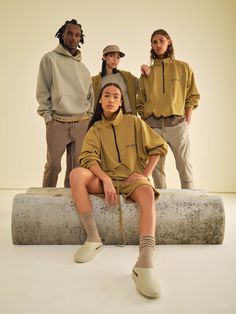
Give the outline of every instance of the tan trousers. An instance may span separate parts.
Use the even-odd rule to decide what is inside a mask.
[[[177,170],[178,170],[181,183],[181,189],[193,189],[193,182],[192,167],[190,163],[190,145],[188,123],[185,121],[175,126],[159,128],[153,128],[157,134],[163,137],[163,138],[169,145],[174,155]],[[153,172],[153,179],[155,187],[161,189],[166,189],[166,182],[164,169],[165,163],[165,156],[160,158],[160,159],[156,167]]]
[[[43,187],[56,187],[59,174],[61,170],[61,160],[63,155],[66,149],[66,165],[67,165],[64,183],[64,187],[69,187],[69,174],[71,170],[79,165],[78,158],[81,150],[82,144],[83,139],[87,131],[89,119],[85,120],[82,120],[78,122],[62,122],[54,120],[46,125],[47,154],[47,161],[45,165],[43,180]]]

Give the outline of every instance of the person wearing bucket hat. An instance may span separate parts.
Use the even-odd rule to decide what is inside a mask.
[[[120,59],[124,57],[125,53],[121,51],[118,45],[114,44],[106,46],[103,50],[102,65],[102,71],[97,75],[92,77],[94,91],[95,103],[96,104],[98,99],[101,88],[106,84],[110,82],[117,83],[122,89],[124,100],[125,108],[127,113],[130,113],[135,115],[137,114],[136,105],[136,99],[138,87],[138,78],[134,76],[134,75],[127,71],[117,69]],[[141,68],[142,72],[147,73],[146,71],[149,71],[149,67],[144,64]]]
[[[106,47],[105,47],[103,51],[103,55],[107,55],[106,54],[114,52],[119,54],[121,58],[125,56],[125,53],[120,51],[120,50],[119,46],[115,45],[110,45]]]

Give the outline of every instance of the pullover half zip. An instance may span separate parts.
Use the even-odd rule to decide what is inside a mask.
[[[162,74],[163,88],[163,95],[165,92],[165,80],[164,67],[164,62],[162,62]]]
[[[112,125],[112,129],[114,134],[115,144],[117,152],[119,162],[121,162],[119,149],[118,148],[117,140],[116,135],[115,129],[114,125]]]

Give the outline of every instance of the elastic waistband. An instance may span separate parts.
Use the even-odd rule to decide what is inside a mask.
[[[52,116],[54,120],[65,123],[78,122],[83,120],[87,120],[91,118],[90,116],[86,114],[82,116],[82,115],[78,117],[61,117],[55,114],[52,115],[54,116]]]

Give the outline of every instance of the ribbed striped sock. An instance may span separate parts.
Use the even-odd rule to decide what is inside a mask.
[[[155,247],[155,237],[153,236],[147,235],[144,235],[140,236],[139,257],[137,262],[135,266],[139,267],[152,268],[153,266],[153,258]]]

